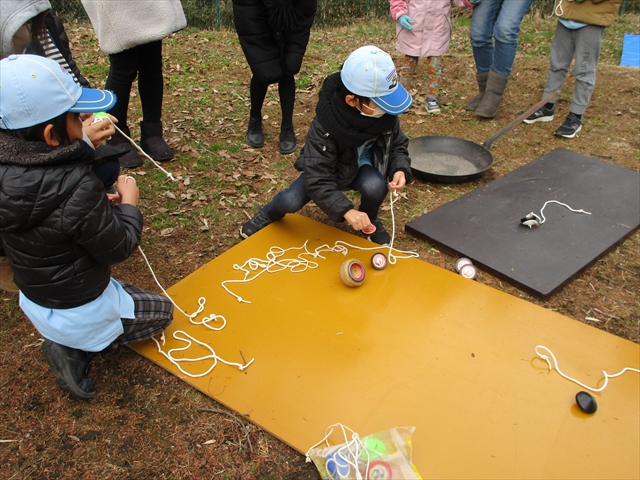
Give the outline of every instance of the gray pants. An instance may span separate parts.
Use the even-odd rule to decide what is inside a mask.
[[[558,22],[551,49],[550,62],[544,96],[562,88],[572,61],[575,57],[575,62],[572,73],[576,80],[571,103],[570,112],[582,115],[589,104],[596,83],[596,67],[599,59],[602,39],[605,27],[590,25],[574,30],[566,28],[562,23]]]

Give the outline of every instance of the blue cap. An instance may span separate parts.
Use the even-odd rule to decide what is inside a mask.
[[[393,115],[398,115],[409,109],[412,103],[412,97],[398,81],[396,68],[390,55],[376,46],[369,45],[359,48],[350,54],[343,66],[341,72],[341,79],[348,90],[357,95],[370,98],[374,103],[386,113]]]
[[[13,130],[35,126],[57,117],[66,112],[90,113],[110,110],[117,101],[113,92],[80,87],[73,79],[56,61],[36,55],[12,55],[0,61],[0,128]]]

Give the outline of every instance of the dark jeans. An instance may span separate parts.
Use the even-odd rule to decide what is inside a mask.
[[[114,92],[117,97],[117,104],[108,112],[121,122],[117,125],[127,134],[126,123],[131,88],[134,81],[138,75],[138,88],[142,105],[143,115],[143,121],[150,122],[157,122],[161,121],[163,94],[162,54],[162,40],[153,42],[131,48],[115,54],[110,54],[110,68],[105,88]]]
[[[371,221],[378,219],[378,211],[388,192],[387,182],[375,168],[369,165],[365,165],[359,168],[356,178],[344,191],[353,190],[360,193],[361,199],[359,210],[367,214]],[[262,209],[273,222],[279,220],[289,213],[295,213],[304,207],[311,199],[307,193],[305,183],[304,174],[301,174],[288,188],[276,194],[274,198]]]

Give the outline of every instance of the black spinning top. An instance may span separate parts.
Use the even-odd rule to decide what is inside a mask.
[[[597,410],[597,405],[596,401],[592,395],[584,391],[581,391],[576,394],[576,401],[580,409],[584,412],[588,414],[594,414]]]

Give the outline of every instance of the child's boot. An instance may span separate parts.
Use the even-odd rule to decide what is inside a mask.
[[[495,117],[504,94],[510,75],[501,75],[492,70],[490,70],[488,78],[485,93],[475,112],[479,116],[485,118],[491,118]]]
[[[476,74],[476,79],[478,87],[479,93],[475,95],[473,99],[472,99],[465,105],[465,109],[471,111],[475,111],[480,103],[485,93],[489,72],[480,72]]]
[[[143,161],[136,150],[127,138],[125,138],[118,130],[112,137],[112,138],[106,142],[108,145],[126,153],[119,158],[120,167],[131,168],[137,167],[143,164]],[[118,128],[126,135],[130,137],[130,131],[127,125],[118,125]]]
[[[158,122],[142,121],[140,122],[141,136],[141,148],[152,158],[157,161],[169,161],[175,156],[173,151],[166,142],[163,137],[163,131],[162,124],[159,120]]]
[[[42,350],[46,360],[53,372],[57,383],[60,388],[74,395],[79,398],[87,400],[93,398],[96,394],[94,381],[87,376],[93,356],[91,353],[58,344],[46,339],[42,345]]]
[[[296,150],[297,146],[296,138],[293,126],[291,123],[289,126],[282,126],[280,134],[280,150],[281,154],[288,154],[293,152]]]
[[[19,289],[13,280],[14,276],[13,271],[7,257],[1,255],[0,260],[0,289],[8,293],[15,294],[19,293]]]

